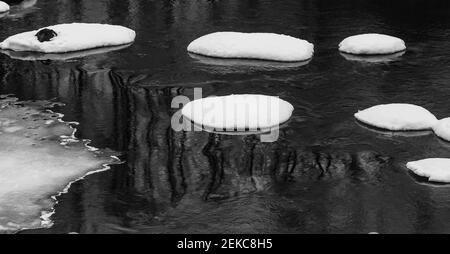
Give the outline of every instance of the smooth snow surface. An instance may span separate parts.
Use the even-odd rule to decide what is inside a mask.
[[[121,26],[104,24],[86,23],[72,23],[70,24],[62,24],[46,27],[55,31],[58,35],[49,41],[39,42],[35,34],[41,29],[22,33],[11,36],[2,42],[0,44],[0,49],[7,49],[17,51],[32,51],[46,53],[61,53],[111,46],[115,46],[132,43],[135,38],[135,32],[128,28]]]
[[[433,126],[433,130],[437,136],[447,141],[450,141],[450,116],[449,118],[445,118],[440,120]]]
[[[434,115],[424,108],[419,106],[410,104],[395,103],[393,104],[386,104],[374,106],[358,112],[354,114],[355,118],[364,123],[372,126],[384,129],[396,131],[419,130],[431,129],[437,121],[436,117]]]
[[[25,228],[34,228],[51,225],[47,215],[51,214],[55,201],[52,197],[66,190],[70,183],[90,173],[107,169],[106,164],[114,163],[118,161],[104,152],[96,151],[92,148],[87,146],[87,142],[75,139],[73,135],[74,129],[60,120],[61,115],[45,110],[53,105],[48,102],[19,102],[12,98],[0,97],[0,217],[0,232],[13,232]]]
[[[398,38],[392,36],[381,34],[369,33],[371,34],[364,34],[356,35],[348,37],[342,41],[339,45],[339,50],[346,53],[355,54],[362,54],[366,55],[379,54],[390,54],[402,51],[404,51],[406,48],[404,41]]]
[[[446,158],[430,158],[426,159],[409,162],[405,166],[417,175],[428,178],[429,181],[438,182],[442,182],[446,183],[450,182],[450,159]]]
[[[261,130],[267,130],[272,128],[276,128],[282,123],[287,121],[291,116],[294,107],[289,103],[285,101],[273,96],[246,94],[241,95],[233,95],[214,97],[209,97],[192,101],[188,103],[183,107],[182,112],[184,116],[198,125],[206,129],[211,129],[217,131],[243,131],[248,130],[252,131]]]
[[[0,13],[6,12],[10,10],[10,6],[6,3],[2,1],[0,1]]]
[[[285,35],[270,33],[251,33],[229,32],[217,32],[205,35],[191,42],[187,48],[189,52],[211,57],[228,58],[234,58],[255,59],[292,62],[297,61],[304,61],[309,59],[313,56],[314,46],[307,41]]]

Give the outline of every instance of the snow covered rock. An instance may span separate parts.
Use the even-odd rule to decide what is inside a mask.
[[[128,28],[121,26],[104,24],[86,23],[72,23],[70,24],[61,24],[47,27],[42,29],[48,29],[56,31],[56,36],[47,41],[40,42],[36,35],[41,29],[37,30],[20,33],[9,37],[0,43],[0,49],[7,49],[17,51],[33,51],[47,53],[62,53],[89,49],[103,47],[122,45],[132,43],[135,38],[135,32]]]
[[[0,232],[13,232],[25,228],[35,228],[52,225],[49,219],[56,201],[52,197],[67,190],[72,182],[88,174],[107,169],[106,164],[117,163],[119,160],[112,158],[110,153],[88,147],[86,141],[78,140],[73,136],[74,130],[71,126],[61,120],[61,115],[47,111],[53,103],[43,101],[31,102],[20,102],[13,98],[0,96],[0,207]]]
[[[0,13],[7,12],[10,10],[10,6],[6,3],[2,1],[0,1]]]
[[[354,114],[355,118],[364,123],[372,126],[384,129],[396,131],[421,130],[432,128],[437,121],[436,117],[434,115],[424,108],[416,105],[399,103],[395,103],[391,104],[385,104],[374,106],[358,112]]]
[[[446,158],[430,158],[426,159],[409,162],[405,166],[417,175],[428,178],[429,181],[438,182],[442,182],[446,183],[450,182],[450,159]]]
[[[438,121],[432,128],[436,135],[441,138],[447,141],[450,141],[450,116],[449,118],[445,118]]]
[[[249,94],[243,94],[241,95],[233,95],[203,98],[189,102],[183,107],[182,112],[184,117],[205,129],[212,131],[247,131],[269,130],[273,128],[278,128],[280,124],[285,122],[292,116],[293,107],[291,104],[277,97],[272,96]]]
[[[205,35],[191,42],[187,48],[189,52],[211,57],[228,58],[235,58],[254,59],[280,61],[292,62],[299,61],[304,61],[312,58],[315,46],[307,41],[285,35],[270,33],[252,33],[230,32],[217,32]]]
[[[370,33],[368,34],[363,34],[351,36],[344,39],[339,45],[339,51],[352,54],[375,55],[373,54],[390,54],[406,50],[406,46],[404,41],[398,38],[392,36],[381,34]]]

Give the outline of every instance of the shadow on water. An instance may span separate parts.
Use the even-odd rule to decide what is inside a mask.
[[[356,61],[375,64],[376,63],[386,63],[400,60],[402,55],[406,52],[405,51],[401,51],[393,54],[381,55],[376,55],[360,56],[352,54],[344,53],[339,53],[347,60],[352,61]]]
[[[191,58],[206,66],[210,68],[228,68],[230,72],[233,68],[235,72],[240,71],[240,72],[263,71],[269,71],[282,70],[296,68],[306,65],[312,60],[310,59],[305,61],[295,62],[288,62],[266,61],[262,60],[242,59],[227,59],[219,58],[204,56],[197,54],[191,53],[187,53]]]
[[[129,47],[132,44],[123,45],[108,47],[97,48],[72,52],[55,54],[32,52],[24,51],[26,52],[20,52],[9,50],[0,50],[0,52],[14,59],[22,60],[27,61],[65,61],[76,58],[80,58],[98,54],[105,54],[112,51],[119,50]]]
[[[44,100],[55,99],[66,104],[55,110],[64,114],[64,121],[79,121],[77,137],[91,140],[93,146],[122,152],[123,164],[112,166],[112,170],[94,175],[73,184],[69,192],[60,197],[53,219],[55,223],[52,228],[22,232],[57,233],[77,232],[84,233],[220,233],[224,232],[257,233],[363,233],[375,231],[383,233],[449,232],[450,188],[418,184],[404,169],[405,162],[426,156],[446,156],[450,148],[436,141],[432,135],[391,136],[384,138],[357,125],[352,115],[359,109],[388,102],[412,102],[426,107],[440,118],[449,114],[447,103],[450,90],[447,83],[450,73],[442,66],[443,56],[448,54],[449,19],[444,12],[450,9],[444,2],[413,1],[403,4],[384,1],[287,1],[280,5],[271,0],[251,1],[107,1],[37,1],[35,10],[14,23],[9,19],[0,20],[5,28],[0,33],[1,37],[54,23],[78,21],[122,24],[135,29],[138,35],[135,43],[126,49],[62,61],[41,62],[12,59],[5,55],[0,55],[0,94],[12,94],[22,100]],[[295,109],[291,120],[285,128],[280,129],[280,138],[274,143],[261,143],[258,135],[233,136],[202,132],[174,132],[170,126],[171,117],[178,109],[171,108],[172,97],[183,95],[193,99],[195,87],[203,88],[203,96],[237,93],[258,93],[276,95],[292,103]],[[237,68],[234,63],[213,62],[193,59],[186,52],[187,43],[199,36],[210,32],[226,30],[277,32],[301,37],[315,44],[315,56],[308,64],[298,67],[246,66]],[[360,64],[344,59],[337,50],[337,43],[347,36],[368,31],[400,35],[413,50],[392,61],[381,64]],[[42,15],[47,11],[56,15]]]

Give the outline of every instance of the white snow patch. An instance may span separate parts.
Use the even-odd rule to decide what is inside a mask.
[[[354,114],[355,118],[364,123],[373,126],[384,129],[396,131],[419,130],[431,129],[437,121],[436,117],[425,108],[412,104],[394,103],[392,104],[385,104],[374,106],[358,112]]]
[[[355,54],[362,54],[366,55],[377,54],[390,54],[406,50],[406,46],[404,41],[396,37],[391,36],[382,34],[371,33],[367,34],[363,34],[351,36],[344,39],[339,45],[339,50],[346,53]]]
[[[450,141],[450,116],[449,118],[445,118],[438,121],[432,128],[435,134],[439,137],[447,141]]]
[[[10,10],[10,6],[6,3],[2,1],[0,1],[0,13],[8,12]]]
[[[209,97],[192,101],[188,103],[183,107],[182,112],[183,116],[200,126],[206,129],[210,129],[218,131],[246,131],[269,130],[273,128],[278,128],[279,124],[287,121],[292,116],[293,107],[291,104],[274,96],[247,94],[233,95],[213,97]]]
[[[87,141],[77,140],[73,135],[75,130],[68,124],[61,120],[62,115],[46,110],[52,104],[45,102],[19,102],[12,98],[0,98],[0,217],[0,231],[11,232],[27,228],[47,227],[51,225],[50,216],[56,201],[53,197],[64,191],[66,191],[72,182],[90,173],[107,169],[107,164],[118,163],[117,159],[103,152],[87,146]]]
[[[426,159],[409,162],[405,166],[417,175],[428,178],[429,181],[438,182],[442,182],[446,183],[450,182],[450,159],[446,158],[430,158]]]
[[[62,24],[46,27],[47,28],[53,30],[57,33],[57,36],[48,41],[40,42],[35,35],[39,30],[30,31],[17,34],[9,37],[0,43],[0,49],[7,49],[17,51],[33,51],[47,53],[62,53],[89,49],[103,47],[122,45],[132,43],[135,38],[135,32],[128,28],[122,26],[105,24],[85,23],[72,23],[70,24]]]
[[[315,46],[307,41],[285,35],[270,33],[252,33],[230,32],[217,32],[205,35],[191,42],[186,49],[190,52],[211,57],[228,58],[235,58],[254,59],[280,61],[292,62],[299,61],[304,61],[312,58]]]

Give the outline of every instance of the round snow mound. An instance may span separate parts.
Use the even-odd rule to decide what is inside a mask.
[[[209,97],[196,100],[190,102],[185,105],[182,110],[182,115],[196,124],[206,129],[232,131],[247,131],[267,130],[278,127],[282,123],[287,121],[292,116],[293,107],[291,104],[277,97],[272,96],[248,94],[233,95],[214,97]]]
[[[430,158],[426,159],[409,162],[405,166],[417,175],[428,178],[428,181],[450,183],[450,159],[446,158]]]
[[[339,45],[339,50],[342,52],[353,54],[373,55],[376,54],[390,54],[395,53],[406,50],[405,42],[401,39],[392,36],[381,34],[369,33],[371,34],[364,34],[356,35],[348,37],[342,41]]]
[[[441,138],[447,141],[450,141],[450,116],[449,118],[445,118],[438,121],[432,128],[436,135]]]
[[[6,3],[2,1],[0,1],[0,13],[6,12],[10,10],[10,6]]]
[[[418,130],[431,129],[437,121],[434,115],[424,108],[419,106],[410,104],[395,103],[393,104],[386,104],[374,106],[358,112],[354,114],[355,118],[364,123],[373,126],[384,129],[396,131]]]
[[[104,24],[86,23],[73,23],[69,24],[62,24],[46,27],[48,29],[55,31],[57,35],[49,41],[40,42],[35,35],[41,29],[21,33],[9,37],[0,43],[0,49],[7,49],[17,51],[31,51],[47,53],[61,53],[111,46],[115,46],[132,43],[135,38],[135,32],[128,28],[121,26]]]
[[[307,41],[285,35],[270,33],[252,33],[230,32],[217,32],[205,35],[191,42],[187,48],[189,52],[211,57],[228,58],[235,58],[254,59],[293,62],[298,61],[304,61],[312,58],[314,51],[314,46]]]

